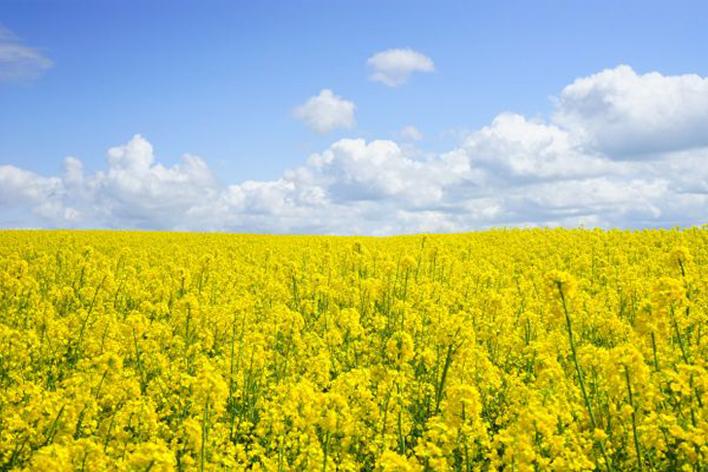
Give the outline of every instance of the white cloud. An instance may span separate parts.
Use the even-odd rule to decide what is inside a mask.
[[[79,159],[67,157],[62,175],[45,177],[10,165],[0,166],[0,226],[144,228],[273,232],[373,234],[470,230],[499,226],[538,226],[669,227],[705,223],[708,200],[708,147],[701,137],[676,134],[668,151],[660,142],[641,150],[652,159],[616,160],[617,155],[607,151],[609,124],[603,125],[595,112],[569,105],[571,93],[565,88],[557,110],[574,118],[568,122],[556,115],[550,120],[531,119],[514,113],[501,113],[487,126],[468,133],[460,145],[448,152],[426,154],[391,140],[340,139],[275,180],[221,184],[203,159],[186,153],[179,164],[167,168],[160,163],[151,144],[140,135],[108,150],[105,170],[88,174]],[[694,96],[699,81],[663,76],[653,78],[679,87],[671,94]],[[615,86],[595,90],[595,103],[624,103]],[[641,121],[633,108],[652,109],[641,99],[633,105],[622,105],[623,115]],[[682,118],[687,128],[700,127],[703,119],[699,109]],[[672,123],[656,123],[653,129],[672,130]],[[629,74],[624,67],[601,74]],[[639,127],[630,123],[628,130],[639,133]],[[601,80],[591,75],[587,84]]]
[[[399,134],[405,139],[413,141],[421,141],[423,138],[423,134],[414,126],[410,125],[406,126],[400,130]]]
[[[0,166],[0,201],[5,205],[25,202],[30,203],[38,202],[46,198],[63,192],[63,185],[61,179],[54,177],[46,178],[38,175],[32,172],[17,168],[11,165]]]
[[[64,159],[64,175],[63,180],[65,184],[79,186],[83,184],[84,175],[84,171],[83,164],[80,160],[74,157],[70,156]]]
[[[435,68],[432,59],[418,52],[406,47],[406,49],[390,49],[377,53],[368,59],[368,64],[372,70],[370,77],[371,80],[380,82],[390,87],[396,87],[405,83],[412,72],[434,72]]]
[[[329,89],[323,89],[319,95],[311,97],[303,104],[298,107],[294,110],[294,115],[303,121],[307,127],[319,133],[326,133],[338,128],[353,128],[356,124],[354,113],[355,106],[353,102],[345,100],[341,97],[336,95]]]
[[[25,45],[10,31],[0,25],[0,81],[12,81],[29,80],[34,79],[53,66],[53,61],[47,57],[38,49]]]
[[[575,81],[563,89],[557,102],[557,110],[554,121],[587,142],[587,146],[602,152],[611,158],[621,159],[629,157],[641,158],[668,152],[708,145],[708,79],[695,75],[664,76],[656,72],[639,75],[630,66],[622,65]]]

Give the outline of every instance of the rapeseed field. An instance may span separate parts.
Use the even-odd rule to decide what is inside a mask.
[[[382,238],[116,232],[0,231],[0,470],[37,471],[206,471],[229,470],[278,471],[547,471],[708,470],[708,232],[704,229],[627,231],[573,230],[502,230],[454,235],[428,235]]]

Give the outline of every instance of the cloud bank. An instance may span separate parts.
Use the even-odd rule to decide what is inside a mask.
[[[708,223],[708,79],[693,75],[665,76],[657,73],[639,74],[625,65],[577,80],[563,89],[555,101],[555,111],[548,120],[533,119],[517,114],[501,113],[489,125],[469,133],[456,148],[422,159],[416,150],[391,140],[340,139],[274,181],[248,181],[230,185],[219,181],[202,158],[185,154],[178,165],[166,168],[156,159],[152,145],[141,135],[108,150],[105,169],[87,176],[79,159],[66,157],[63,175],[43,176],[10,165],[0,166],[0,224],[5,226],[86,227],[359,234],[459,231],[504,226],[589,226],[633,228],[687,226]]]

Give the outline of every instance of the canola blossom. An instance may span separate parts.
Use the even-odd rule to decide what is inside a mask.
[[[0,470],[33,471],[427,471],[547,471],[708,470],[708,231],[698,230],[502,230],[456,235],[426,235],[384,238],[115,232],[0,231]]]

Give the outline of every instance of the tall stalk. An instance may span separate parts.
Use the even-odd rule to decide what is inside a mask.
[[[564,294],[562,288],[562,283],[558,281],[555,281],[561,299],[566,321],[566,324],[572,356],[576,372],[583,397],[590,419],[593,430],[597,429],[597,423],[588,397],[582,372],[578,362],[576,348],[572,330],[572,323]],[[605,448],[603,442],[598,440],[598,444],[601,450],[608,472],[613,471]]]

